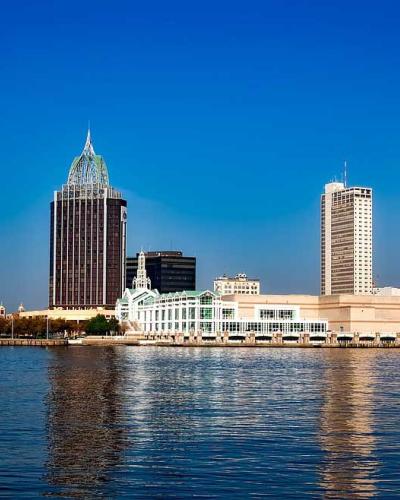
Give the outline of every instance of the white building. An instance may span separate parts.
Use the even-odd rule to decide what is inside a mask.
[[[222,295],[241,294],[260,295],[260,283],[259,279],[252,279],[248,278],[246,274],[242,273],[238,273],[235,277],[229,277],[224,275],[214,280],[214,291],[219,293]]]
[[[373,293],[374,295],[383,296],[400,296],[400,288],[393,287],[387,286],[388,287],[384,287],[378,288],[380,287],[373,288]]]
[[[131,329],[136,329],[138,317],[139,317],[139,308],[145,299],[158,296],[159,292],[156,290],[150,290],[151,284],[150,278],[147,277],[147,272],[145,266],[145,255],[143,251],[139,253],[137,274],[132,283],[133,288],[126,288],[121,298],[117,300],[115,313],[118,320],[127,322]]]
[[[357,295],[372,294],[372,189],[364,187],[348,187],[343,183],[334,182],[325,185],[325,191],[321,197],[321,295],[352,294]]]
[[[301,317],[299,306],[284,304],[262,304],[253,303],[250,314],[247,310],[245,315],[240,315],[240,305],[238,301],[225,300],[219,293],[208,291],[190,291],[162,294],[148,290],[126,290],[123,298],[117,302],[116,315],[119,320],[124,321],[135,322],[144,333],[165,334],[171,335],[182,334],[184,338],[194,334],[201,333],[204,340],[212,340],[227,333],[229,340],[238,340],[245,337],[248,332],[253,332],[257,340],[268,340],[272,338],[273,333],[280,333],[289,340],[295,340],[299,338],[300,333],[308,333],[316,339],[324,339],[328,328],[327,320],[313,319],[308,320]]]

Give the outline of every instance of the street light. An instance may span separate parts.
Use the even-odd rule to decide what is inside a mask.
[[[46,339],[49,340],[49,317],[47,314],[46,327]]]
[[[14,339],[14,318],[15,317],[11,316],[11,338]]]

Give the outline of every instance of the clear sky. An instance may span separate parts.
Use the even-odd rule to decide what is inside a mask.
[[[198,288],[209,287],[216,274],[242,272],[261,278],[264,292],[319,293],[319,198],[325,182],[341,178],[343,161],[348,160],[349,183],[374,187],[374,274],[379,285],[400,285],[399,249],[400,179],[400,4],[396,1],[217,1],[54,0],[37,2],[4,0],[0,17],[0,143],[1,147],[0,242],[0,299],[11,309],[21,301],[30,309],[47,305],[49,234],[49,205],[53,191],[65,183],[72,158],[82,150],[89,118],[95,150],[106,158],[112,184],[123,191],[129,203],[128,254],[144,249],[179,249],[198,258]]]

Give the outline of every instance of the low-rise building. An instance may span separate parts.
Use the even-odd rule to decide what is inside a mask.
[[[201,333],[203,338],[214,338],[220,335],[227,334],[231,340],[245,336],[248,331],[254,333],[256,339],[267,340],[271,338],[273,334],[278,332],[285,336],[295,339],[299,337],[299,333],[308,333],[312,336],[324,337],[328,328],[327,321],[319,318],[307,319],[303,317],[299,306],[286,304],[254,304],[250,307],[246,307],[246,313],[241,309],[240,296],[235,296],[230,299],[218,293],[207,290],[203,291],[187,291],[164,294],[160,294],[147,290],[126,290],[122,299],[117,302],[116,317],[122,321],[136,322],[144,333],[167,334],[182,334],[185,338],[195,333]]]
[[[277,332],[286,334],[302,332],[307,333],[331,332],[339,334],[345,332],[380,335],[400,333],[400,296],[374,295],[363,296],[359,295],[327,295],[323,296],[301,295],[259,295],[241,294],[223,295],[212,291],[174,293],[161,295],[150,290],[132,290],[125,292],[125,296],[117,304],[116,317],[121,320],[128,319],[137,323],[138,328],[146,332],[170,333],[179,332],[187,335],[193,331],[213,335],[219,332],[237,332],[254,331],[261,335]]]
[[[260,295],[260,280],[248,278],[246,274],[242,273],[238,273],[235,277],[229,277],[224,274],[223,276],[219,277],[214,280],[214,291],[219,293],[222,295],[239,294],[256,295]]]
[[[98,315],[104,315],[108,319],[115,318],[115,310],[107,309],[99,307],[100,308],[86,309],[64,309],[60,308],[41,310],[19,312],[19,317],[24,318],[35,318],[42,317],[51,319],[60,319],[79,322],[82,321],[86,321],[95,317]]]

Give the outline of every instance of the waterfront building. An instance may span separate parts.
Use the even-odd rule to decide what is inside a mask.
[[[321,197],[321,295],[350,294],[361,295],[372,294],[372,189],[365,187],[347,187],[344,183],[334,182],[325,185],[325,191]]]
[[[260,295],[260,280],[248,278],[246,274],[242,273],[238,273],[235,277],[229,277],[225,274],[222,276],[214,280],[214,291],[220,293],[221,295],[240,294]]]
[[[249,332],[253,332],[257,340],[269,340],[273,334],[278,332],[285,336],[294,340],[298,338],[301,333],[309,333],[312,337],[325,338],[329,322],[319,319],[304,319],[301,314],[299,306],[284,304],[256,304],[244,315],[240,305],[240,294],[231,299],[218,293],[207,290],[203,291],[187,291],[163,294],[159,294],[152,291],[142,290],[143,294],[136,297],[127,289],[122,299],[117,302],[116,317],[121,321],[137,322],[144,333],[165,334],[175,334],[179,333],[186,337],[192,334],[201,333],[203,338],[213,339],[226,333],[230,340],[238,340],[243,337]]]
[[[113,308],[125,285],[126,233],[127,205],[117,190],[110,186],[107,167],[103,157],[96,154],[93,147],[89,130],[82,154],[74,159],[70,168],[67,182],[60,190],[55,192],[51,207],[49,308],[60,307],[70,309],[106,307]]]
[[[184,256],[181,251],[150,251],[144,252],[145,262],[145,268],[149,279],[150,279],[152,288],[157,290],[161,293],[164,293],[187,290],[194,290],[196,286],[196,258],[192,257]],[[128,257],[126,267],[126,288],[132,288],[133,284],[133,280],[137,274],[139,258],[139,253],[134,257]]]
[[[117,302],[116,318],[123,321],[127,320],[137,323],[137,329],[167,334],[181,329],[188,333],[187,329],[204,330],[210,329],[209,325],[203,326],[211,321],[212,334],[223,328],[233,332],[237,329],[242,332],[249,328],[263,333],[278,330],[296,335],[299,331],[312,332],[322,328],[318,324],[326,325],[326,331],[338,334],[345,332],[350,337],[356,334],[362,337],[379,335],[394,338],[400,334],[400,296],[392,295],[357,295],[351,294],[316,296],[308,295],[260,295],[240,294],[223,296],[215,292],[185,292],[160,295],[154,291],[142,290],[141,296],[134,290],[126,290],[122,299]],[[203,303],[205,294],[212,297],[212,313],[201,310],[208,305]]]
[[[2,302],[0,304],[0,318],[6,318],[6,309]]]

